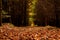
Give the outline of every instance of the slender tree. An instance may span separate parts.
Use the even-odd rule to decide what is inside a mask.
[[[2,15],[1,17],[2,11],[2,0],[0,0],[0,27],[2,23],[1,24],[2,20],[1,21],[2,17]]]

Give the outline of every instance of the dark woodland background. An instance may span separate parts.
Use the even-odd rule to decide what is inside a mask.
[[[37,19],[33,22],[39,26],[45,26],[46,25],[55,26],[59,27],[60,25],[60,0],[38,0],[36,4],[35,12],[36,14],[35,19]],[[27,5],[29,0],[0,0],[0,24],[1,22],[1,11],[3,10],[7,12],[8,12],[9,15],[11,15],[12,23],[13,24],[17,26],[23,26],[21,25],[26,26],[28,25],[28,19],[27,21],[28,15],[28,14],[26,10],[28,7]],[[2,22],[8,22],[6,21],[2,20],[4,21]]]

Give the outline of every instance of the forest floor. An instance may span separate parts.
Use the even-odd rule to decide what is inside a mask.
[[[11,24],[4,24],[6,25],[2,25],[0,28],[0,40],[60,40],[60,28],[52,27],[53,26],[49,26],[41,27],[43,26],[38,27],[34,27],[33,25],[33,27],[29,26],[25,27],[17,27]]]

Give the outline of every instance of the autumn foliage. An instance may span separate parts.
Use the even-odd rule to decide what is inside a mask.
[[[14,27],[16,26],[12,27],[10,26],[12,25],[2,25],[2,27],[0,27],[0,40],[60,40],[60,29],[59,28],[49,27],[50,26],[46,27]]]

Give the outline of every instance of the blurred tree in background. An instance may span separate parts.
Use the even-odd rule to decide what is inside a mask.
[[[52,26],[60,26],[60,1],[58,0],[37,0],[37,3],[36,1],[35,7],[32,6],[33,9],[34,8],[34,11],[35,15],[36,14],[34,18],[35,18],[34,22],[36,26],[36,24],[39,26],[51,25]],[[12,23],[17,26],[21,26],[24,25],[25,26],[29,24],[28,21],[28,17],[29,19],[28,14],[29,14],[27,10],[29,8],[28,4],[31,3],[31,6],[32,4],[33,6],[32,1],[34,3],[33,1],[29,0],[23,0],[25,1],[21,0],[2,0],[2,4],[1,3],[1,0],[0,3],[1,4],[0,7],[0,9],[3,8],[1,9],[7,12],[11,15]],[[29,2],[28,3],[28,1],[29,1]],[[1,21],[1,20],[0,19],[0,21]],[[2,5],[2,7],[1,6]]]

